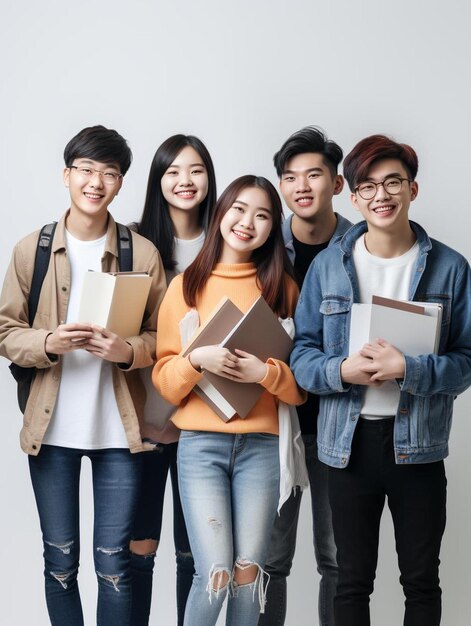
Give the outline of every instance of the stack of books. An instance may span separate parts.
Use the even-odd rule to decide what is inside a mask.
[[[188,346],[182,351],[182,356],[186,356],[196,348],[211,345],[220,345],[232,351],[239,349],[254,355],[264,362],[270,357],[284,361],[288,359],[292,346],[292,341],[262,296],[260,296],[246,313],[242,313],[230,299],[224,297],[204,325],[200,327]],[[258,383],[244,383],[229,379],[204,370],[202,379],[194,388],[195,393],[202,399],[226,422],[236,415],[242,418],[246,417],[265,389]]]

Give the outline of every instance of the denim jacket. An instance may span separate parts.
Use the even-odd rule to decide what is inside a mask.
[[[443,307],[441,333],[438,354],[427,354],[416,357],[405,355],[406,370],[403,380],[398,381],[401,393],[394,426],[394,443],[396,464],[435,462],[447,456],[454,398],[471,384],[471,274],[469,264],[463,256],[440,242],[430,239],[422,227],[410,221],[419,245],[419,253],[409,290],[409,300],[440,303]],[[353,436],[360,414],[364,386],[344,385],[340,375],[340,366],[348,354],[351,304],[359,301],[359,291],[352,254],[354,243],[368,229],[364,221],[353,226],[340,241],[320,253],[313,262],[306,276],[295,316],[296,336],[290,363],[296,379],[303,389],[321,395],[318,423],[318,451],[320,460],[333,467],[344,468],[349,461]]]

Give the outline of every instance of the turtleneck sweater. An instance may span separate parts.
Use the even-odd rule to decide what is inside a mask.
[[[182,348],[178,323],[190,310],[183,297],[183,275],[179,275],[170,284],[160,308],[157,331],[157,362],[153,371],[153,383],[164,398],[178,407],[172,418],[175,425],[182,430],[187,430],[236,433],[261,433],[278,434],[278,423],[277,400],[296,406],[305,401],[305,394],[298,388],[288,365],[276,359],[268,359],[266,376],[260,383],[265,389],[260,398],[246,418],[242,419],[237,415],[227,422],[223,421],[210,407],[193,392],[193,388],[203,375],[192,366],[188,358],[180,355]],[[225,295],[242,311],[246,312],[261,294],[256,279],[256,269],[254,263],[230,264],[219,263],[215,267],[197,301],[196,309],[199,315],[200,324],[204,324]],[[293,315],[298,296],[298,290],[294,281],[287,277],[289,316]],[[240,383],[242,394],[244,383]]]

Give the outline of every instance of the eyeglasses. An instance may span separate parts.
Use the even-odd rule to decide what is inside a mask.
[[[116,184],[123,175],[120,173],[115,172],[106,170],[104,171],[93,169],[89,167],[71,165],[68,169],[76,169],[79,174],[85,179],[91,179],[94,174],[99,174],[104,184],[108,185],[112,185]]]
[[[401,192],[403,183],[404,181],[413,182],[409,179],[392,176],[386,178],[381,182],[375,183],[377,182],[370,181],[362,183],[355,188],[354,192],[359,194],[364,200],[370,200],[374,198],[377,192],[378,187],[382,186],[386,193],[390,195],[396,195]]]

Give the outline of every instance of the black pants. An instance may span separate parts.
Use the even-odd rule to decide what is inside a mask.
[[[334,605],[336,626],[370,626],[369,597],[372,592],[377,562],[380,521],[386,496],[393,520],[401,583],[406,597],[404,626],[438,626],[441,618],[441,593],[438,574],[440,545],[446,522],[446,479],[443,461],[424,464],[396,465],[393,448],[393,436],[394,420],[368,421],[360,419],[354,436],[350,463],[346,469],[329,468],[329,490],[339,570],[339,580]]]

